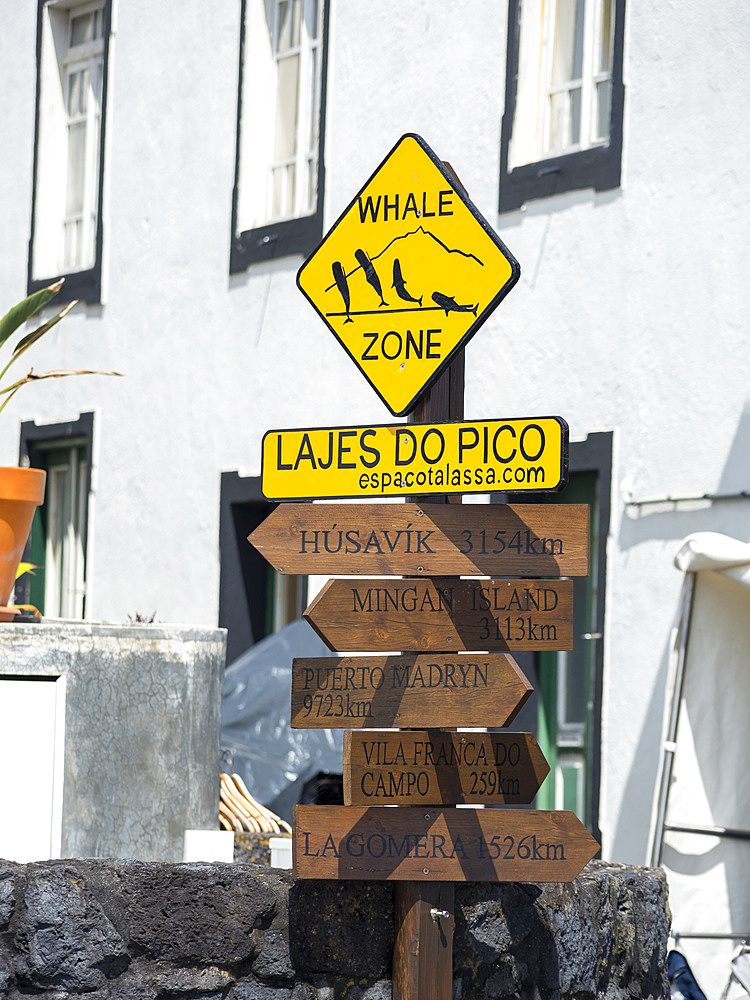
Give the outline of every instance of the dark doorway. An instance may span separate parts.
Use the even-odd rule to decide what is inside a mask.
[[[225,472],[221,476],[219,626],[227,629],[227,665],[260,640],[300,617],[307,603],[307,577],[280,576],[247,540],[248,535],[267,517],[277,505],[266,501],[262,494],[260,477],[242,477],[236,472]]]

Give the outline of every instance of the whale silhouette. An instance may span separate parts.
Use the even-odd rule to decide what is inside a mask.
[[[404,300],[422,305],[422,297],[415,298],[406,291],[405,284],[403,277],[399,258],[395,258],[393,264],[393,282],[391,287],[395,288],[398,296]]]
[[[380,297],[380,306],[388,306],[383,298],[381,284],[379,278],[372,262],[364,250],[358,248],[355,252],[355,258],[362,267],[367,281],[374,289]]]
[[[340,262],[336,260],[332,266],[332,270],[335,281],[343,300],[347,318],[344,324],[353,322],[349,314],[350,300],[349,289],[347,279]]]
[[[473,306],[466,304],[458,304],[454,297],[448,296],[439,292],[432,293],[432,300],[442,309],[444,309],[447,317],[449,312],[471,312],[476,318],[477,312],[478,304]]]

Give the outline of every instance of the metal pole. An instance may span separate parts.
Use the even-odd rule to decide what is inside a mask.
[[[660,867],[669,794],[671,783],[682,693],[695,583],[695,573],[687,573],[684,582],[679,617],[673,640],[671,654],[672,678],[668,724],[662,749],[662,754],[657,780],[658,794],[656,800],[656,812],[654,824],[650,837],[647,864],[653,867]]]

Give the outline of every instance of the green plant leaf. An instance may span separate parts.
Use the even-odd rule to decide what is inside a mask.
[[[29,296],[19,303],[11,308],[0,321],[0,346],[2,346],[13,333],[35,313],[60,291],[64,278],[59,281]]]
[[[0,389],[0,395],[6,395],[6,399],[0,405],[1,412],[22,385],[32,382],[52,378],[58,378],[76,375],[102,375],[121,376],[122,373],[112,371],[90,370],[55,370],[39,374],[35,374],[32,368],[27,375],[8,386],[4,387]]]
[[[55,325],[77,304],[78,300],[74,300],[67,305],[54,317],[37,329],[23,338],[17,343],[10,360],[0,373],[0,379],[4,376],[12,364],[27,350],[35,343]]]

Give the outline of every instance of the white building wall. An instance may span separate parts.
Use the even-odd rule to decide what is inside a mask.
[[[743,43],[750,29],[750,8],[741,0],[628,5],[626,13],[623,179],[621,189],[599,194],[587,190],[529,203],[527,210],[497,216],[500,129],[505,83],[506,8],[503,0],[332,1],[327,105],[325,218],[328,228],[401,133],[417,131],[452,165],[471,196],[521,262],[522,280],[467,348],[466,413],[469,418],[561,414],[576,441],[599,429],[616,431],[607,573],[601,818],[605,857],[643,862],[658,748],[668,640],[681,580],[670,561],[678,541],[691,530],[710,529],[750,538],[750,501],[634,507],[627,500],[750,490],[748,247],[746,167],[750,144],[744,113],[749,80]],[[391,417],[294,286],[300,259],[282,259],[230,277],[228,267],[234,175],[240,0],[216,4],[185,0],[176,8],[140,0],[115,0],[110,70],[103,306],[80,307],[33,352],[34,368],[86,367],[121,370],[124,379],[80,378],[27,387],[1,415],[0,462],[17,461],[19,420],[56,422],[96,409],[95,494],[88,568],[90,618],[122,621],[137,611],[207,627],[217,622],[220,472],[260,473],[260,439],[268,427],[387,422]],[[4,151],[0,167],[0,302],[4,307],[24,295],[32,184],[36,5],[1,0],[0,68],[5,96],[0,113]]]

